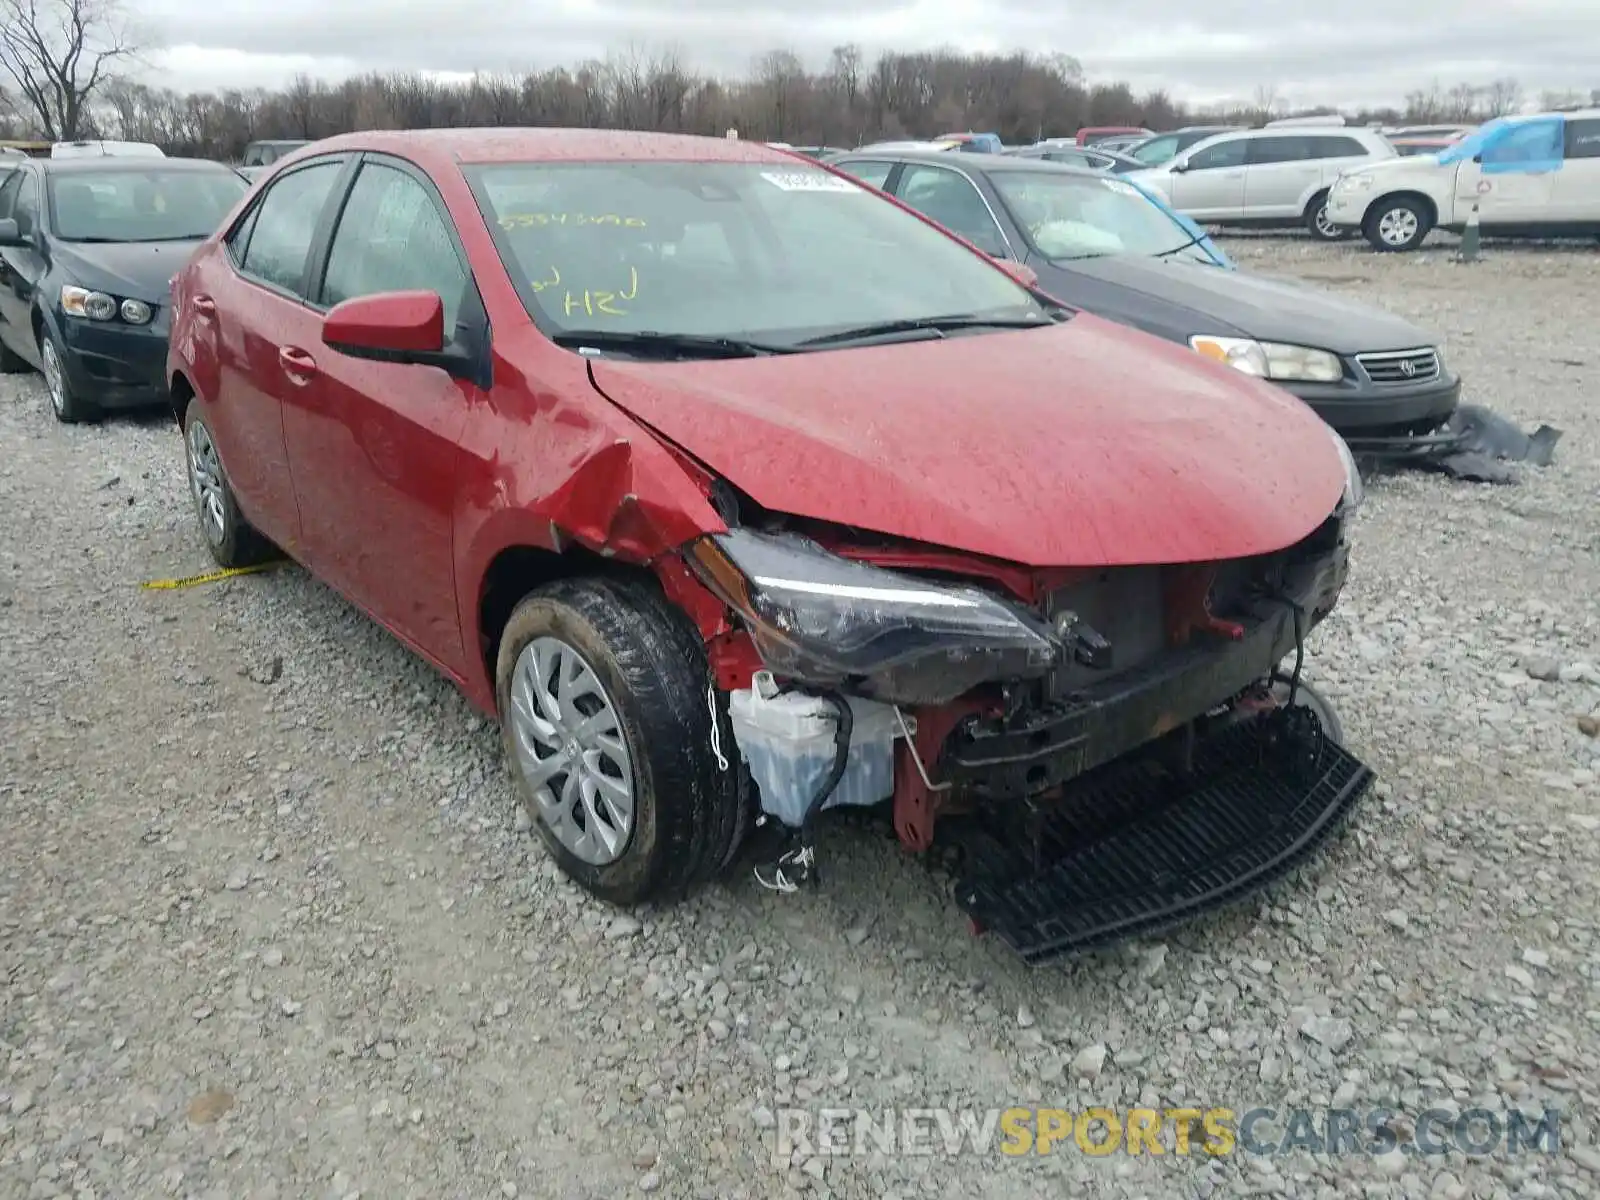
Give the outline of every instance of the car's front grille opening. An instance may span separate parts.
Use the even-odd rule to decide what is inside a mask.
[[[1358,354],[1355,359],[1374,384],[1396,384],[1424,382],[1440,376],[1440,363],[1437,351],[1432,347]]]

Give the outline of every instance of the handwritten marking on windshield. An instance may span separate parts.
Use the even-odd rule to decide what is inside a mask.
[[[636,297],[638,289],[638,278],[636,268],[629,267],[629,287],[619,290],[584,290],[580,292],[569,289],[565,292],[563,307],[565,316],[570,316],[579,311],[591,316],[599,314],[614,316],[625,316],[629,310],[617,307],[617,301],[631,301]]]
[[[647,227],[644,218],[632,216],[626,217],[615,214],[603,214],[534,212],[532,213],[508,214],[500,218],[499,225],[506,230],[554,225],[591,226],[605,226],[639,228]]]

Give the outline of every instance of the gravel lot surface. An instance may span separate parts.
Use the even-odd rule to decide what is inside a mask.
[[[825,836],[821,892],[781,899],[742,881],[670,910],[619,918],[567,884],[518,820],[493,731],[428,669],[298,567],[179,591],[140,591],[139,582],[209,569],[184,488],[179,436],[159,419],[59,427],[36,377],[0,380],[0,1196],[255,1197],[776,1196],[794,1187],[838,1196],[1213,1195],[1533,1197],[1600,1193],[1600,784],[1600,743],[1576,719],[1600,709],[1600,344],[1596,343],[1600,253],[1497,248],[1473,268],[1437,252],[1395,257],[1283,238],[1229,241],[1244,267],[1295,275],[1386,305],[1440,331],[1476,402],[1566,431],[1554,467],[1506,489],[1411,475],[1371,483],[1346,601],[1317,635],[1307,674],[1336,696],[1351,742],[1383,779],[1339,846],[1268,901],[1193,925],[1162,941],[1031,972],[967,931],[941,880],[873,827],[839,822]],[[1084,1156],[857,1157],[773,1163],[774,1113],[783,1106],[1132,1105],[1229,1106],[1565,1107],[1563,1152],[1469,1159]]]

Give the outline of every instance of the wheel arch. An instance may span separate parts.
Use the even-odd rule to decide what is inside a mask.
[[[1431,226],[1438,225],[1439,215],[1437,203],[1424,192],[1411,189],[1401,189],[1386,193],[1371,202],[1363,212],[1363,225],[1381,211],[1382,206],[1402,200],[1418,202],[1427,216]]]

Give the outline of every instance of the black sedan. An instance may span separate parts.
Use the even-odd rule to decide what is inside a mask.
[[[169,280],[250,187],[233,168],[203,160],[100,158],[30,160],[17,166],[0,186],[0,372],[42,371],[56,417],[63,422],[95,421],[105,410],[155,404],[164,401],[164,368],[170,316]]]
[[[1432,335],[1379,309],[1298,285],[1243,273],[1224,261],[1200,233],[1152,195],[1116,176],[1011,156],[967,156],[875,152],[844,155],[829,164],[896,197],[995,257],[1023,264],[1038,276],[1038,287],[1074,307],[1135,327],[1280,385],[1309,404],[1361,454],[1403,456],[1450,448],[1459,436],[1441,428],[1457,407],[1461,381],[1446,368]]]

